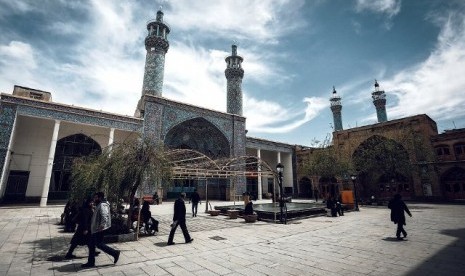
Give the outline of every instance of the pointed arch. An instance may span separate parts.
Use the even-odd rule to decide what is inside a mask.
[[[228,140],[225,136],[215,125],[203,118],[197,117],[183,122],[171,128],[166,135],[164,140],[164,144],[173,149],[191,149],[199,152],[214,159],[229,157],[230,155],[230,146]]]
[[[448,170],[442,174],[440,179],[442,188],[443,188],[445,195],[448,199],[465,199],[465,169],[458,167],[453,167]]]
[[[49,199],[66,199],[71,187],[71,171],[73,162],[75,158],[86,156],[93,154],[100,154],[102,151],[101,147],[93,138],[81,133],[67,136],[58,140],[55,151],[54,162],[52,170],[51,182],[49,188]]]

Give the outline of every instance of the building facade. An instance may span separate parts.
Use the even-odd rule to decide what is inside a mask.
[[[242,114],[242,92],[241,85],[244,74],[242,64],[243,58],[237,54],[237,46],[233,44],[231,56],[226,57],[225,76],[227,80],[227,112],[220,112],[170,100],[163,97],[164,62],[169,48],[168,35],[170,31],[168,24],[164,22],[164,13],[158,10],[156,19],[147,22],[147,36],[145,40],[146,58],[142,93],[133,117],[119,115],[73,106],[65,105],[53,102],[51,93],[25,87],[15,86],[12,94],[2,93],[0,97],[0,198],[4,200],[40,202],[40,206],[45,206],[49,200],[66,198],[70,188],[71,165],[74,158],[87,155],[128,139],[147,138],[156,143],[162,143],[169,147],[195,150],[213,159],[241,157],[249,154],[257,156],[273,166],[282,161],[289,169],[283,182],[286,192],[294,193],[293,155],[292,146],[281,143],[246,137],[246,119]],[[235,186],[231,185],[232,179],[189,180],[177,181],[175,185],[197,187],[202,196],[208,184],[209,198],[229,200],[235,195],[248,191],[255,193],[257,198],[272,191],[269,184],[277,179],[247,179],[243,176],[238,176],[234,180]]]
[[[449,130],[439,134],[435,121],[425,114],[417,115],[388,121],[385,107],[386,99],[376,80],[375,89],[372,95],[379,123],[342,130],[341,99],[334,90],[330,99],[335,125],[331,143],[323,147],[317,148],[296,146],[297,172],[297,194],[306,197],[313,197],[317,194],[322,197],[338,196],[341,190],[349,189],[353,190],[356,184],[360,200],[368,200],[373,197],[384,200],[399,192],[405,199],[445,200],[465,199],[465,129]],[[341,163],[346,165],[347,170],[331,177],[320,175],[310,171],[308,165],[322,152],[335,155]],[[350,178],[351,174],[357,176],[354,183]]]

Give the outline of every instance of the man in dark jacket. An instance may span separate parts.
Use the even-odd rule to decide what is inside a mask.
[[[388,207],[391,211],[391,221],[393,221],[396,225],[397,223],[397,229],[396,236],[398,240],[404,240],[402,239],[406,237],[407,237],[407,233],[402,226],[406,225],[406,221],[404,212],[406,212],[411,218],[412,216],[408,208],[405,203],[401,200],[401,196],[400,194],[396,194],[393,199],[389,202]],[[401,237],[400,236],[401,232],[403,234],[403,238]]]
[[[201,203],[200,200],[200,196],[196,190],[195,189],[191,196],[192,210],[192,217],[196,217],[197,216],[198,204]]]
[[[184,237],[186,243],[191,243],[193,240],[190,236],[186,226],[186,213],[185,202],[184,202],[186,195],[185,193],[181,193],[179,198],[175,201],[174,208],[173,222],[171,225],[171,229],[167,245],[173,245],[174,243],[173,241],[175,232],[179,224],[180,228],[181,227]]]

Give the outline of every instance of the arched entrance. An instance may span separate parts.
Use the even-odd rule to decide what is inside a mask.
[[[313,196],[313,191],[312,182],[308,177],[304,177],[300,179],[299,184],[299,197],[308,198],[312,198]]]
[[[73,161],[76,158],[93,154],[101,154],[101,147],[95,140],[83,134],[75,134],[63,138],[57,141],[50,185],[48,197],[49,200],[60,199],[67,199],[71,186],[71,172]]]
[[[358,172],[357,185],[359,193],[359,197],[363,200],[374,196],[377,198],[389,198],[394,194],[398,192],[402,193],[404,197],[408,198],[413,195],[413,183],[411,177],[412,166],[410,162],[408,153],[402,145],[394,140],[383,137],[375,134],[360,144],[354,152],[352,156],[353,162]]]
[[[459,167],[455,167],[450,169],[441,175],[441,186],[443,187],[446,198],[451,199],[465,199],[465,170]]]
[[[205,119],[199,117],[182,122],[170,129],[165,137],[164,145],[172,149],[189,149],[197,151],[207,156],[212,159],[230,158],[230,146],[228,141],[224,134],[214,125]],[[203,180],[193,179],[178,179],[174,181],[174,188],[179,187],[187,187],[191,189],[197,189],[201,196],[205,195],[205,188],[208,184],[208,197],[211,199],[218,199],[222,200],[226,199],[227,183],[227,179],[207,179]]]

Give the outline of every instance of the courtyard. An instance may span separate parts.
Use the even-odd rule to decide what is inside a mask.
[[[63,259],[73,233],[65,233],[58,223],[64,206],[60,205],[41,208],[34,206],[0,206],[0,275],[109,275],[343,275],[463,275],[465,268],[465,205],[408,203],[413,216],[407,219],[408,240],[400,241],[395,240],[395,225],[389,220],[389,209],[384,206],[374,207],[362,206],[359,212],[347,212],[341,217],[329,217],[319,216],[290,221],[287,225],[276,224],[258,221],[252,224],[246,223],[241,219],[232,220],[224,216],[211,217],[203,213],[205,205],[199,205],[200,212],[196,218],[190,218],[190,204],[185,204],[188,211],[187,226],[194,240],[192,244],[184,244],[180,228],[175,236],[176,245],[166,246],[173,207],[173,202],[163,202],[163,205],[151,205],[151,212],[160,222],[160,232],[155,236],[142,236],[138,241],[110,244],[121,251],[121,256],[117,264],[113,265],[113,259],[103,253],[96,258],[96,268],[81,269],[81,265],[87,261],[87,247],[78,247],[75,253],[77,259],[69,260]],[[214,205],[229,205],[233,202],[210,202]]]

